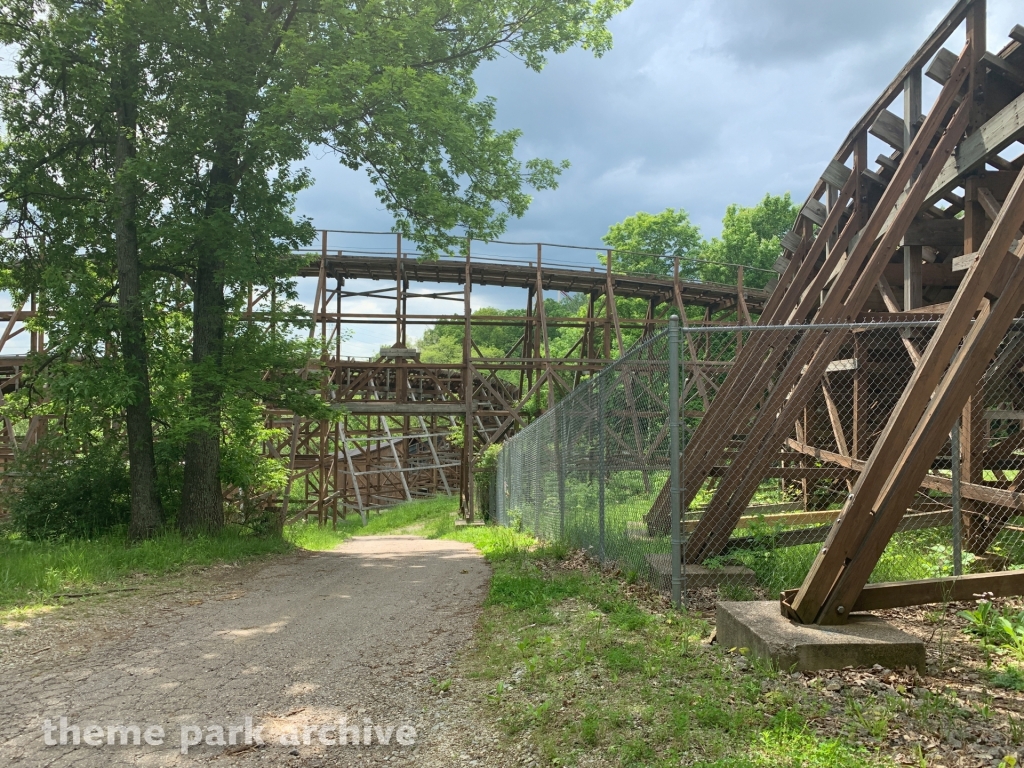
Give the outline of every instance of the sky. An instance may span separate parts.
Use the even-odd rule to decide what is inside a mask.
[[[557,189],[538,192],[524,218],[511,221],[503,240],[598,246],[609,226],[639,211],[658,212],[668,207],[685,209],[707,238],[718,234],[728,204],[754,205],[767,193],[789,193],[802,202],[850,129],[952,6],[951,0],[636,0],[611,22],[614,48],[599,59],[579,49],[552,58],[539,74],[511,57],[487,63],[478,71],[479,94],[497,99],[497,128],[523,130],[517,155],[523,160],[540,157],[571,162]],[[328,152],[315,149],[306,163],[316,182],[298,197],[297,213],[325,229],[391,231],[393,220],[376,198],[366,173],[345,168]],[[342,355],[364,357],[395,341],[394,324],[353,326]],[[989,51],[999,51],[1014,23],[1024,23],[1019,0],[989,0]],[[476,287],[472,297],[473,309],[525,307],[523,291]],[[394,238],[331,235],[330,249],[393,249]],[[366,298],[346,299],[343,312],[393,312],[393,301]],[[596,265],[594,250],[548,250],[544,260]],[[410,313],[460,312],[460,306],[422,299],[410,301]],[[535,249],[480,246],[476,253],[509,254],[524,260],[534,257]],[[312,307],[314,280],[300,281],[300,298]],[[938,86],[925,78],[925,110],[938,93]],[[368,291],[382,287],[369,281],[349,281],[349,290]],[[961,30],[946,45],[956,53],[964,43]],[[4,353],[21,352],[28,339],[17,338]],[[883,149],[877,144],[869,148],[871,158]],[[422,286],[423,291],[452,287]]]
[[[518,156],[571,161],[556,190],[538,192],[524,218],[511,221],[504,239],[597,246],[610,225],[637,212],[683,207],[707,238],[718,234],[728,204],[753,205],[767,193],[789,193],[802,202],[850,129],[952,6],[952,0],[771,0],[638,0],[610,23],[615,47],[600,59],[579,49],[551,58],[542,72],[536,74],[511,57],[488,63],[478,72],[479,93],[497,98],[498,128],[523,130]],[[317,182],[299,197],[298,213],[311,217],[317,228],[390,231],[392,218],[375,197],[365,174],[340,167],[332,156],[317,152],[307,163]],[[989,51],[999,51],[1014,23],[1024,23],[1024,14],[1016,0],[989,0]],[[363,356],[393,337],[392,326],[358,328],[346,353]],[[504,308],[526,304],[516,291],[476,289],[472,305]],[[558,260],[596,263],[592,252],[558,251]],[[938,87],[926,79],[925,110],[938,93]],[[946,45],[957,54],[965,39],[960,31]],[[365,301],[348,304],[348,312],[376,305]],[[349,244],[340,235],[331,241],[331,249]]]

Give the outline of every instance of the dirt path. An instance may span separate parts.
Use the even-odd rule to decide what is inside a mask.
[[[404,536],[355,538],[331,552],[290,556],[275,562],[203,574],[203,593],[186,589],[158,596],[144,591],[114,599],[85,636],[73,612],[46,616],[0,632],[10,650],[11,632],[18,632],[16,647],[0,657],[0,764],[19,766],[188,766],[212,763],[227,766],[343,766],[375,764],[458,765],[439,702],[455,655],[471,639],[491,573],[472,545]],[[44,745],[44,720],[57,724],[62,716],[85,737],[85,726],[157,726],[164,731],[163,745],[122,746],[119,733],[104,731],[101,746]],[[358,727],[365,741],[368,725],[371,746],[332,745],[340,723]],[[206,741],[181,754],[183,728],[186,742],[201,736]],[[240,730],[251,717],[253,730]],[[239,728],[231,747],[231,726]],[[266,746],[255,746],[259,734]]]

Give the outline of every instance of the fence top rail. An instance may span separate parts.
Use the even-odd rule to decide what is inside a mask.
[[[809,323],[803,324],[734,326],[729,328],[707,328],[699,326],[686,327],[680,326],[679,331],[683,334],[692,334],[709,332],[726,333],[736,333],[780,331],[837,330],[874,330],[937,327],[942,320],[902,320],[898,321],[888,321],[845,323]],[[1024,319],[1018,322],[1024,323]]]
[[[864,331],[926,329],[937,328],[941,320],[922,319],[848,323],[818,323],[775,325],[756,325],[727,327],[678,326],[680,341],[688,334],[728,334],[785,331],[800,333],[811,331]],[[574,400],[599,390],[603,382],[615,379],[621,370],[637,360],[645,351],[668,339],[669,333],[667,329],[663,330],[631,348],[595,375],[582,382],[569,393],[553,408],[543,414],[523,430],[503,442],[503,446],[509,446],[529,437],[549,421],[549,417],[572,405]],[[1024,330],[1024,318],[1017,318],[1011,326],[1012,330]],[[686,361],[681,359],[680,363],[685,367]]]

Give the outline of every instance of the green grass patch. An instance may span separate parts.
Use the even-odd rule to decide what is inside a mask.
[[[111,535],[89,540],[29,541],[12,534],[0,535],[0,609],[30,605],[50,600],[69,592],[78,593],[113,587],[134,576],[158,576],[179,571],[188,566],[205,566],[220,562],[235,562],[286,551],[292,546],[278,538],[260,538],[229,528],[216,537],[183,538],[175,532],[167,532],[137,545],[129,546],[123,535]]]
[[[65,594],[112,590],[129,581],[135,585],[140,577],[159,577],[191,567],[201,567],[219,563],[237,563],[298,548],[310,550],[329,550],[355,535],[372,535],[404,530],[419,525],[440,525],[443,520],[450,519],[458,505],[458,499],[440,497],[399,505],[383,512],[372,513],[365,527],[357,515],[351,515],[335,528],[302,522],[287,526],[283,539],[258,537],[232,526],[213,537],[184,538],[172,529],[138,545],[129,545],[123,533],[88,539],[68,539],[52,541],[30,541],[10,531],[0,530],[0,610],[29,606],[54,600]],[[508,544],[511,533],[488,529],[481,537],[482,549],[495,551]]]
[[[492,558],[494,574],[477,645],[466,661],[467,675],[485,684],[488,715],[499,723],[510,741],[527,735],[545,765],[574,765],[606,760],[621,766],[783,767],[858,768],[892,764],[874,750],[816,733],[810,724],[825,712],[821,697],[767,667],[742,672],[724,650],[702,642],[712,630],[704,619],[684,612],[651,610],[630,597],[623,582],[588,570],[570,570],[560,566],[561,551],[519,547]]]
[[[427,528],[431,529],[445,519],[454,520],[453,515],[458,510],[459,500],[454,497],[440,496],[435,498],[404,503],[380,512],[371,512],[365,527],[357,514],[351,514],[343,520],[339,520],[337,528],[330,526],[321,527],[314,522],[298,522],[285,528],[285,538],[295,546],[314,551],[320,551],[332,549],[353,536],[361,536],[411,532],[424,533]]]

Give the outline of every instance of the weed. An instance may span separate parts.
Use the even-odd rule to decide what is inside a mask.
[[[724,600],[731,601],[752,601],[757,599],[756,593],[748,587],[740,585],[730,584],[725,584],[720,587],[721,594]]]
[[[1024,719],[1014,716],[1010,716],[1008,720],[1011,742],[1017,744],[1024,743]]]
[[[998,687],[1018,691],[1024,691],[1024,669],[1015,665],[1009,665],[1003,670],[998,672],[991,677],[992,684]]]

